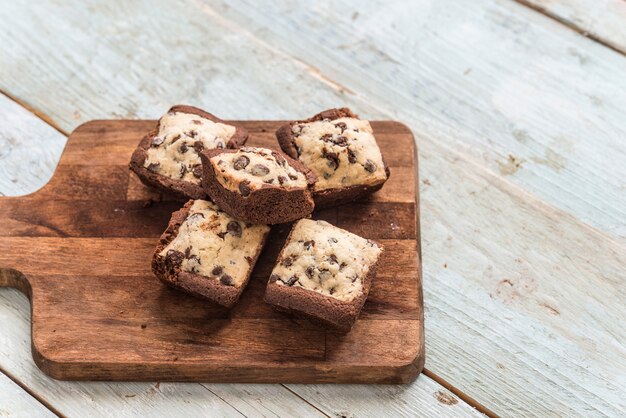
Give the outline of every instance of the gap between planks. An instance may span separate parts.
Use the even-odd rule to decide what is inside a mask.
[[[300,395],[284,384],[281,384],[281,386],[288,390],[291,393],[295,396],[300,399],[304,402],[309,405],[313,408],[318,411],[324,416],[330,418],[330,415],[329,415],[325,413],[320,409],[316,406]]]
[[[238,413],[242,416],[247,418],[248,417],[233,405],[228,402],[222,397],[204,385],[205,384],[200,383],[200,387],[201,386],[209,392],[218,398],[223,402],[230,406]]]
[[[10,100],[16,103],[38,118],[66,137],[69,137],[69,133],[63,130],[59,125],[54,122],[52,118],[32,106],[29,105],[23,101],[9,93],[5,91],[0,89],[0,93],[6,97]]]
[[[473,398],[466,394],[462,391],[448,382],[444,379],[431,371],[428,368],[424,367],[422,374],[428,377],[451,392],[464,402],[479,412],[491,418],[495,418],[499,416],[494,412],[484,406]]]
[[[64,417],[64,415],[48,402],[35,393],[27,386],[23,384],[20,380],[16,378],[10,373],[0,366],[0,373],[4,374],[8,378],[29,394],[29,395],[35,399],[54,414],[60,417]]]
[[[471,397],[455,387],[434,373],[424,368],[423,374],[431,379],[454,394],[461,400],[476,410],[490,417],[496,417],[496,414],[476,401]],[[51,117],[4,91],[0,90],[0,94],[2,94],[22,107],[66,137],[70,134],[65,131],[56,124]],[[0,367],[0,372],[4,374],[34,398],[56,415],[60,417],[65,417],[59,411],[46,401],[32,391],[18,379]],[[292,390],[284,384],[279,384],[289,392],[310,406],[323,415],[330,418],[331,417],[308,400]],[[198,383],[204,388],[216,396],[234,409],[243,416],[246,416],[235,407],[208,388],[204,384]],[[296,59],[300,64],[308,67],[308,64]],[[329,83],[331,82],[336,86],[340,86],[324,76]]]
[[[622,55],[626,56],[626,50],[622,50],[619,46],[614,45],[606,41],[599,36],[578,26],[557,14],[537,4],[535,4],[528,0],[513,0],[513,1],[522,5],[568,28],[593,41]]]

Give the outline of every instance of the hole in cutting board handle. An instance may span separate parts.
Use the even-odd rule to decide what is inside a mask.
[[[0,268],[0,288],[4,287],[9,288],[14,288],[19,290],[23,293],[30,299],[32,294],[32,288],[26,276],[17,270],[10,268]]]

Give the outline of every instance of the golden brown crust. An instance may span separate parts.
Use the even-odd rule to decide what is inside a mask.
[[[279,311],[312,319],[313,321],[345,333],[351,329],[359,315],[371,288],[371,284],[384,251],[383,245],[374,241],[381,249],[381,253],[375,263],[371,265],[363,281],[363,292],[349,303],[314,291],[295,286],[281,285],[269,278],[264,298],[265,302],[271,305]],[[292,229],[278,257],[277,262],[283,261],[284,251],[290,241],[293,230]]]
[[[264,184],[258,189],[250,191],[249,195],[245,197],[240,193],[226,189],[218,182],[213,166],[209,161],[212,157],[225,153],[234,153],[238,150],[229,150],[216,149],[212,150],[205,150],[200,153],[203,166],[203,185],[206,192],[217,205],[227,213],[236,218],[247,222],[265,224],[274,224],[290,222],[310,215],[314,208],[314,202],[311,195],[310,188],[315,184],[316,176],[303,164],[278,151],[272,151],[283,157],[291,167],[304,174],[307,180],[307,188],[300,188],[286,189],[278,185]]]
[[[251,261],[244,283],[238,287],[224,285],[218,280],[184,271],[168,262],[168,260],[160,254],[177,235],[180,227],[189,214],[190,208],[194,201],[190,200],[179,210],[173,213],[167,228],[161,236],[152,259],[152,271],[163,283],[197,297],[212,301],[227,308],[234,306],[248,283],[252,270],[261,252],[269,233],[264,236],[263,241]]]
[[[301,123],[308,123],[327,119],[332,121],[344,117],[354,118],[359,119],[358,115],[354,114],[349,108],[333,108],[321,112],[308,119],[290,122],[279,127],[276,133],[277,140],[282,150],[292,158],[298,159],[298,152],[295,145],[292,126]],[[318,209],[334,206],[351,202],[361,197],[366,196],[380,189],[385,183],[374,185],[355,185],[342,188],[329,189],[316,192],[312,192],[315,204]],[[388,179],[390,175],[390,170],[383,156],[383,162],[386,174]]]
[[[156,188],[160,190],[171,194],[180,200],[195,199],[202,199],[206,198],[206,193],[200,184],[195,184],[191,182],[175,179],[149,171],[144,165],[147,157],[147,152],[151,145],[152,140],[157,134],[159,130],[159,124],[158,121],[156,127],[145,136],[140,142],[138,146],[132,154],[129,168],[136,173],[142,182],[148,186]],[[194,114],[217,123],[227,123],[214,115],[196,107],[185,105],[175,105],[167,111]],[[245,144],[248,138],[248,132],[243,128],[239,126],[231,125],[236,127],[235,133],[226,144],[228,148],[236,148]]]

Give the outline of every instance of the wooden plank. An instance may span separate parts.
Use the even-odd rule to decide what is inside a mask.
[[[401,0],[388,2],[372,1],[335,5],[325,1],[310,8],[302,2],[283,2],[272,9],[273,13],[251,0],[204,2],[203,12],[216,19],[232,19],[230,27],[260,35],[267,44],[308,65],[310,73],[316,71],[359,98],[367,96],[369,104],[388,112],[391,118],[408,122],[414,130],[436,138],[439,142],[473,157],[477,162],[549,203],[626,242],[626,172],[625,119],[622,112],[626,105],[626,57],[597,44],[517,3],[499,0],[480,0],[469,3],[463,0],[406,2]]]
[[[34,416],[41,417],[55,417],[56,415],[38,401],[10,379],[4,374],[0,372],[0,417],[30,418]]]
[[[0,93],[0,195],[20,195],[34,192],[48,182],[57,164],[65,143],[65,137],[60,133],[45,123],[32,124],[32,114],[5,96]]]
[[[529,6],[565,24],[575,30],[621,53],[626,55],[626,3],[622,0],[515,0]]]

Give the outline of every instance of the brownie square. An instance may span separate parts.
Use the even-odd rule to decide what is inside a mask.
[[[203,183],[207,193],[223,210],[236,218],[247,222],[269,224],[285,223],[308,216],[314,210],[314,203],[310,190],[316,179],[315,175],[301,163],[279,152],[265,148],[251,147],[243,147],[236,150],[205,150],[200,153],[203,166]]]
[[[352,328],[365,302],[383,250],[382,246],[374,241],[363,238],[323,221],[306,219],[302,219],[294,225],[271,274],[265,293],[265,301],[280,310],[305,316],[346,333]]]
[[[313,188],[313,197],[318,208],[347,203],[380,189],[388,178],[390,173],[374,136],[373,130],[367,120],[361,120],[347,108],[329,109],[303,121],[294,121],[280,127],[276,132],[278,142],[285,153],[309,167],[318,178]]]
[[[182,200],[204,198],[206,195],[201,185],[202,168],[199,153],[202,149],[233,148],[243,145],[249,136],[243,128],[228,124],[210,113],[191,106],[178,105],[173,107],[159,119],[155,129],[146,135],[141,141],[131,157],[130,167],[146,185],[168,192]]]
[[[246,286],[253,268],[264,245],[270,229],[267,225],[250,224],[235,219],[218,208],[214,203],[203,200],[189,200],[180,211],[174,212],[167,228],[161,237],[152,260],[152,269],[155,275],[166,284],[198,297],[212,301],[229,308],[235,304]]]

